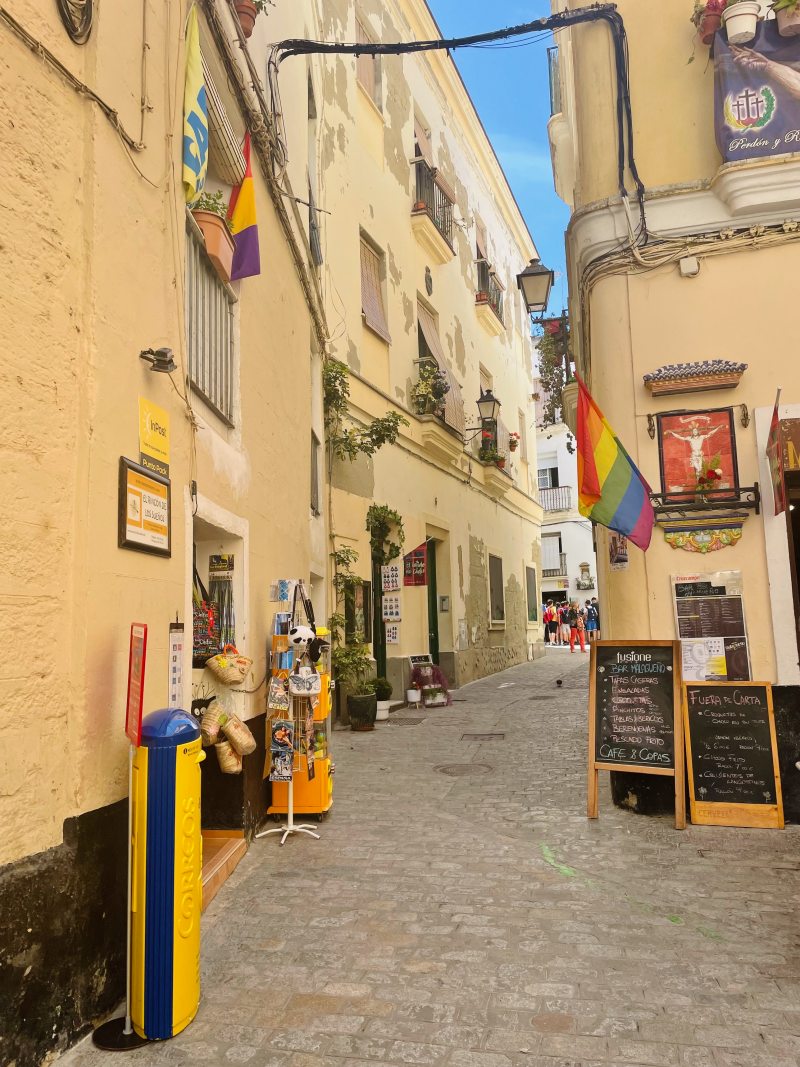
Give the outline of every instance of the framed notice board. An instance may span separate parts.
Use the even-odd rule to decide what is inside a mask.
[[[683,706],[692,822],[701,824],[769,828],[784,828],[784,818],[771,689],[770,683],[752,682],[689,682],[683,688]]]
[[[675,779],[675,828],[685,828],[683,725],[680,712],[681,680],[681,659],[680,642],[668,640],[635,641],[599,641],[592,643],[590,667],[588,779],[587,814],[590,819],[598,816],[598,776],[600,769],[671,776]]]

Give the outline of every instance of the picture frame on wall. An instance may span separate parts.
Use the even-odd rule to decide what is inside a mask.
[[[169,479],[125,457],[120,457],[119,471],[118,518],[118,547],[165,557],[171,557],[171,484]]]
[[[733,409],[728,407],[693,411],[680,411],[657,414],[659,461],[662,494],[666,502],[691,502],[701,496],[707,501],[734,499],[738,496],[739,481]]]

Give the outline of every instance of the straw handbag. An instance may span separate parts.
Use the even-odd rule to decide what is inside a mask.
[[[223,773],[232,774],[239,774],[242,770],[242,757],[233,747],[230,742],[226,741],[214,745],[220,767]]]
[[[203,746],[206,747],[216,743],[219,737],[220,727],[220,720],[224,717],[225,713],[220,705],[215,702],[215,705],[207,709],[204,713],[201,720],[201,733]]]
[[[231,715],[222,719],[220,725],[221,729],[228,741],[236,752],[241,756],[248,755],[256,749],[256,741],[250,729],[235,715]]]
[[[222,652],[212,657],[206,661],[206,666],[217,679],[227,685],[239,685],[245,680],[252,666],[253,661],[250,657],[241,656],[234,645],[226,645]]]

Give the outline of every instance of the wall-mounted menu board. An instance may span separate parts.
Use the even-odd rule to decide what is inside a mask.
[[[682,643],[682,673],[685,681],[746,681],[750,679],[749,653],[742,592],[742,576],[740,571],[720,571],[672,577],[677,633]]]
[[[735,826],[783,828],[784,820],[771,689],[770,683],[743,682],[713,683],[690,682],[684,688],[683,708],[685,723],[691,817],[692,823]]]
[[[603,770],[669,775],[675,778],[676,828],[683,828],[685,824],[683,733],[680,711],[681,675],[680,642],[665,640],[599,641],[591,644],[589,711],[589,768],[587,813],[589,818],[596,818],[598,813],[598,771]]]

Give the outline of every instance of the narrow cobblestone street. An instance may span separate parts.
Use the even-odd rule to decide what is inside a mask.
[[[601,1064],[701,1067],[783,1067],[800,1059],[800,951],[798,947],[800,828],[772,831],[691,827],[675,832],[670,819],[637,816],[612,807],[606,776],[601,776],[601,813],[596,823],[585,819],[585,764],[588,657],[555,651],[538,663],[520,666],[457,691],[451,709],[399,711],[372,733],[335,732],[336,786],[333,814],[322,824],[320,842],[297,837],[280,849],[274,837],[257,841],[203,919],[203,997],[196,1022],[174,1040],[126,1055],[127,1065],[248,1063],[262,1067],[322,1067],[373,1063],[441,1067],[591,1067]],[[96,1067],[113,1059],[85,1042],[58,1061],[66,1067]]]

